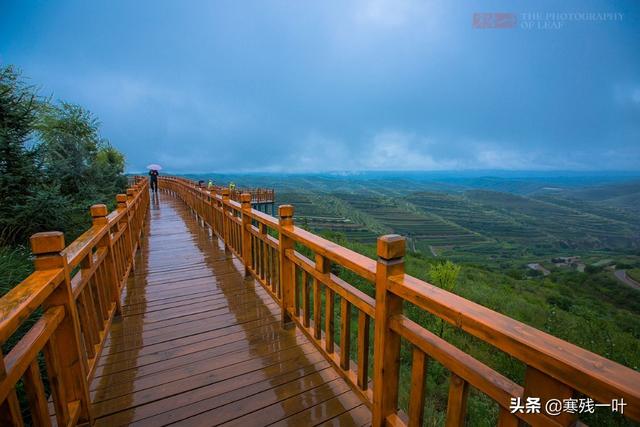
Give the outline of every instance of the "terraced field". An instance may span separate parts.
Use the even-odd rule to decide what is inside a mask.
[[[456,224],[489,238],[518,242],[528,242],[542,240],[546,237],[541,235],[539,231],[531,227],[524,227],[522,223],[515,220],[509,215],[471,201],[462,196],[430,192],[422,192],[409,195],[405,199],[425,212],[432,213],[445,220]]]
[[[446,221],[434,215],[421,211],[401,200],[403,199],[390,198],[359,193],[337,193],[333,195],[344,201],[358,211],[364,212],[378,223],[394,232],[408,236],[415,242],[420,242],[435,246],[454,245],[462,245],[482,241],[483,237],[460,226]]]
[[[354,213],[346,212],[346,215],[341,214],[346,210],[341,207],[339,202],[335,201],[331,196],[325,194],[300,191],[301,192],[293,192],[279,193],[277,196],[278,204],[292,204],[295,208],[295,220],[298,225],[302,225],[314,231],[327,231],[340,232],[346,234],[352,240],[369,243],[375,242],[378,234],[373,231],[358,218]]]
[[[489,191],[474,191],[465,192],[465,197],[471,201],[484,207],[510,217],[524,227],[537,230],[548,239],[570,247],[579,246],[592,247],[607,246],[634,245],[634,241],[639,238],[638,229],[627,223],[544,201],[512,194]]]

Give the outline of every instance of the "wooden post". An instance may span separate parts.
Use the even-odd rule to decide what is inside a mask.
[[[252,224],[251,211],[251,195],[248,193],[242,193],[240,197],[241,201],[242,213],[242,252],[245,271],[245,277],[250,277],[251,275],[252,258],[251,237],[251,233],[250,229]]]
[[[227,205],[230,199],[230,192],[229,188],[223,188],[221,193],[222,195],[222,218],[223,234],[224,248],[226,253],[230,252],[228,243],[229,241],[229,227],[227,213],[228,209]]]
[[[389,328],[389,317],[402,313],[402,299],[387,291],[388,277],[404,274],[405,237],[393,234],[379,237],[377,243],[376,293],[375,337],[374,348],[373,419],[373,427],[383,427],[387,417],[397,411],[400,353],[400,337]]]
[[[60,252],[65,248],[65,240],[62,232],[44,232],[34,234],[30,239],[32,252],[35,256],[34,265],[36,270],[45,270],[62,268],[64,272],[64,279],[60,284],[43,303],[44,312],[50,307],[63,306],[65,311],[64,318],[52,336],[55,343],[56,356],[60,366],[60,377],[62,384],[64,384],[66,404],[76,401],[80,401],[80,413],[78,423],[86,423],[93,424],[90,408],[90,401],[87,380],[87,362],[83,355],[81,347],[81,336],[77,310],[71,286],[70,269],[67,263],[67,257]]]
[[[288,229],[292,230],[294,222],[293,217],[295,208],[291,205],[281,205],[279,208],[279,258],[280,284],[282,291],[282,308],[282,326],[287,327],[292,321],[289,310],[293,310],[295,303],[295,264],[286,257],[286,251],[290,249],[293,250],[295,243],[293,239],[285,235],[283,230]]]

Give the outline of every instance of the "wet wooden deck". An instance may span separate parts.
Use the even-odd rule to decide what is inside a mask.
[[[361,426],[370,424],[370,410],[299,330],[282,330],[279,321],[279,307],[254,279],[244,279],[241,261],[226,252],[220,244],[181,201],[161,193],[152,203],[141,251],[136,261],[136,268],[123,295],[123,314],[113,324],[91,387],[96,426],[139,425],[156,426],[173,424],[206,426],[223,425],[261,426],[274,424],[302,426],[319,425]]]

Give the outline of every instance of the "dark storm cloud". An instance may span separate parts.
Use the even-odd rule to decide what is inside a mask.
[[[129,170],[138,170],[155,161],[174,171],[307,171],[357,169],[640,169],[640,86],[639,13],[635,2],[559,2],[444,2],[379,0],[346,2],[156,2],[3,2],[0,18],[0,61],[18,65],[46,94],[85,105],[100,117],[104,135],[127,155]],[[515,29],[473,29],[472,20],[474,12],[512,11],[518,19]],[[616,17],[587,20],[563,19],[547,13],[608,12]],[[532,29],[524,29],[525,12],[541,12]]]

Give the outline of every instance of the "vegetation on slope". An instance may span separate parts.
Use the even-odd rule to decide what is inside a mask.
[[[34,87],[27,85],[14,68],[9,66],[0,69],[0,295],[4,294],[28,275],[31,271],[28,246],[28,236],[40,231],[58,230],[65,232],[68,243],[90,226],[89,207],[95,203],[113,203],[115,195],[126,187],[126,178],[123,174],[125,158],[99,135],[99,124],[94,116],[82,107],[64,102],[56,102],[40,97]]]
[[[607,271],[601,269],[583,273],[575,271],[557,271],[546,277],[516,279],[506,274],[479,266],[464,264],[453,292],[461,296],[636,370],[640,370],[640,302],[637,291],[624,286],[615,281]],[[522,363],[488,345],[451,325],[446,325],[442,334],[444,339],[515,381],[523,384],[525,368]],[[427,383],[428,394],[426,411],[427,425],[443,425],[446,408],[449,372],[435,362],[430,365]],[[496,404],[478,392],[472,392],[469,403],[469,425],[496,425],[498,409]],[[407,273],[424,280],[436,283],[434,264],[442,264],[444,260],[425,257],[420,253],[410,253],[405,257]],[[401,374],[402,378],[401,407],[407,409],[410,379],[411,347],[403,342],[401,361]],[[406,303],[405,312],[410,318],[437,334],[441,334],[442,323],[439,319]],[[375,246],[350,241],[340,233],[322,233],[325,237],[375,259]],[[624,419],[604,410],[583,418],[590,425],[634,425]],[[346,269],[334,268],[334,272],[369,295],[374,297],[374,289],[371,285]],[[354,320],[353,329],[358,328]],[[355,340],[351,348],[356,349]],[[353,350],[352,359],[357,356]]]

